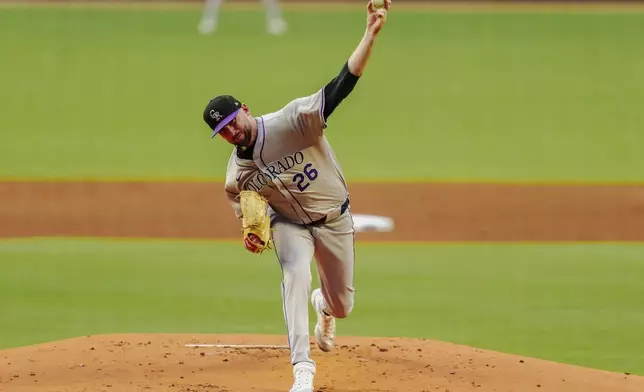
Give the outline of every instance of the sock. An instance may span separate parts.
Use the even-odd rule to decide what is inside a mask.
[[[282,18],[281,17],[281,13],[277,0],[263,0],[263,2],[265,6],[266,12],[266,16],[267,20],[278,19]]]

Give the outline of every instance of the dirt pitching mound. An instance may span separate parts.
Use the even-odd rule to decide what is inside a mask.
[[[157,392],[288,391],[292,382],[291,368],[284,337],[251,335],[130,334],[88,336],[61,341],[0,351],[0,390],[15,392],[71,392],[90,391],[129,392],[152,391]],[[312,342],[312,356],[317,363],[316,392],[365,391],[521,391],[586,391],[644,391],[644,377],[601,371],[423,339],[371,338],[338,337],[336,350],[323,354]],[[205,344],[234,345],[276,345],[281,347],[268,348],[186,347],[187,344]]]

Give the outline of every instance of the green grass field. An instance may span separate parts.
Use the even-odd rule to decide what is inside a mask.
[[[640,51],[644,27],[644,13],[446,13],[405,7],[392,12],[363,80],[330,121],[329,137],[349,179],[477,180],[526,181],[644,181],[644,114],[639,108],[644,99],[644,52]],[[295,96],[310,94],[334,77],[357,43],[364,29],[363,9],[345,7],[320,13],[298,9],[285,11],[291,30],[284,38],[265,34],[262,9],[224,9],[218,34],[204,38],[195,30],[201,9],[195,8],[160,10],[3,7],[0,11],[0,35],[3,39],[0,55],[5,60],[0,75],[0,130],[6,142],[0,144],[0,177],[222,178],[230,148],[221,141],[212,141],[200,115],[209,97],[230,92],[246,102],[257,115],[278,109]],[[410,164],[410,150],[416,149],[418,162]]]
[[[584,245],[550,246],[444,245],[390,246],[359,244],[357,249],[356,306],[353,315],[338,323],[338,333],[344,335],[425,337],[588,366],[644,374],[643,338],[644,316],[642,309],[644,264],[641,259],[643,245]],[[0,347],[9,347],[89,334],[122,332],[265,333],[285,334],[280,295],[281,271],[273,253],[256,258],[236,244],[228,243],[43,239],[0,241],[0,331]]]

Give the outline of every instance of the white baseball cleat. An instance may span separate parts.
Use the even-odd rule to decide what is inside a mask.
[[[294,365],[293,369],[294,383],[292,387],[289,392],[314,392],[313,382],[314,376],[316,372],[315,365],[308,362],[301,362]]]
[[[273,18],[268,21],[268,24],[267,29],[270,34],[277,36],[285,34],[287,30],[287,24],[283,19],[279,18]]]
[[[317,344],[321,350],[327,352],[331,351],[334,345],[335,333],[335,318],[323,312],[324,306],[324,299],[320,288],[313,290],[311,297],[311,302],[317,314],[317,320],[314,331]]]
[[[217,21],[213,18],[204,18],[200,20],[198,27],[198,31],[202,34],[209,34],[213,33],[216,29],[217,25]]]

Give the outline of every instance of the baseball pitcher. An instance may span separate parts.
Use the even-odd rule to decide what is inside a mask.
[[[348,190],[341,168],[325,135],[328,119],[341,102],[351,93],[363,72],[378,34],[386,21],[391,0],[385,0],[378,9],[371,0],[367,6],[367,26],[363,37],[336,77],[313,94],[294,99],[278,111],[260,116],[253,116],[247,106],[231,95],[220,95],[209,101],[203,113],[203,119],[214,133],[235,146],[228,161],[225,190],[235,214],[241,221],[244,245],[249,252],[260,253],[268,248],[274,248],[282,270],[281,292],[294,380],[291,392],[313,392],[313,381],[317,365],[310,357],[308,304],[309,298],[318,316],[314,331],[316,341],[320,349],[327,352],[333,348],[335,335],[335,319],[348,317],[354,305],[354,230]],[[320,277],[320,288],[311,292],[310,263],[314,256]]]

